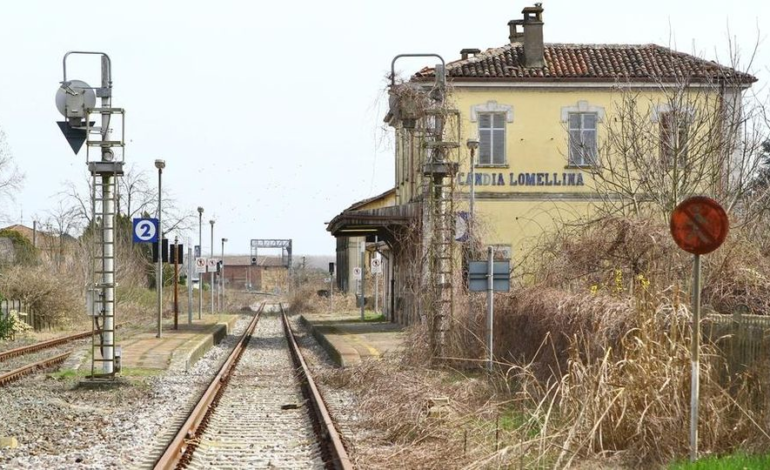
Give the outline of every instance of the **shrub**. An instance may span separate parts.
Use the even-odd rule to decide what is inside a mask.
[[[0,315],[0,339],[14,339],[16,335],[25,332],[31,328],[27,323],[19,319],[19,313],[12,309],[6,316]]]
[[[57,275],[44,265],[29,267],[13,267],[5,271],[3,277],[0,277],[0,288],[6,297],[20,300],[25,303],[34,314],[37,322],[51,326],[66,326],[77,320],[84,313],[85,305],[82,295],[82,287],[70,277],[62,275]]]

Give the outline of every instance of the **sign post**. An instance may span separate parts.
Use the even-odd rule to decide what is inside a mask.
[[[493,366],[493,337],[494,315],[494,249],[490,246],[487,251],[488,258],[487,263],[487,336],[488,354],[487,371],[492,374]]]
[[[333,311],[333,288],[335,268],[335,263],[330,261],[329,266],[329,279],[330,283],[329,296],[330,302],[329,300],[330,311],[330,315]]]
[[[361,301],[360,314],[362,323],[365,319],[365,269],[365,244],[363,241],[361,245],[360,262],[360,270],[361,274],[360,279],[360,289],[361,295],[360,299]]]
[[[378,296],[379,298],[379,276],[382,272],[382,262],[380,258],[371,258],[371,264],[370,269],[373,276],[374,282],[374,309],[375,315],[378,311],[379,307]]]
[[[187,253],[186,274],[187,278],[186,278],[188,294],[188,325],[192,325],[193,317],[193,312],[192,281],[193,277],[192,272],[192,250],[190,240],[188,237],[188,249]]]
[[[701,313],[701,260],[700,256],[716,250],[724,241],[729,230],[729,221],[723,208],[715,200],[702,196],[690,197],[678,205],[673,212],[670,221],[670,229],[674,240],[680,248],[694,255],[693,265],[692,304],[693,315],[692,320],[691,361],[692,366],[691,379],[690,451],[690,459],[693,463],[697,458],[698,450],[699,378],[700,317]]]
[[[487,261],[471,261],[469,264],[468,285],[471,292],[487,291],[487,321],[486,336],[488,353],[487,362],[487,369],[490,373],[493,369],[493,342],[494,300],[494,291],[510,291],[510,261],[498,262],[494,261],[493,247],[488,247],[488,256]]]
[[[179,260],[179,251],[178,236],[175,236],[174,243],[174,309],[174,329],[178,331],[178,317],[179,311],[178,294]]]

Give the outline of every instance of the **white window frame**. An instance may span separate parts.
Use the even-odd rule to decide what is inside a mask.
[[[601,106],[591,105],[587,100],[580,100],[573,106],[566,106],[561,108],[561,121],[567,129],[568,134],[567,139],[567,145],[568,167],[583,167],[594,166],[598,164],[598,131],[600,123],[604,122],[605,112],[605,108]],[[587,163],[582,157],[580,163],[576,162],[572,154],[571,136],[569,119],[570,114],[595,114],[596,118],[595,138],[594,147],[596,152],[593,156],[593,160]],[[582,118],[581,120],[581,131],[582,129]]]
[[[494,156],[490,150],[490,161],[486,163],[482,163],[480,159],[481,153],[480,149],[478,150],[475,167],[508,167],[507,145],[508,133],[507,124],[514,122],[514,107],[508,104],[500,103],[491,99],[485,103],[477,104],[470,107],[470,121],[474,123],[479,123],[479,116],[485,114],[504,114],[504,119],[503,132],[504,136],[503,149],[503,161],[494,163]],[[477,136],[481,141],[481,129],[477,124],[478,132]],[[492,129],[500,130],[501,128],[493,128]],[[494,143],[490,143],[492,144],[494,149]],[[494,126],[493,122],[490,123]]]
[[[478,131],[480,144],[476,161],[476,167],[498,167],[507,165],[507,154],[506,150],[507,130],[507,124],[502,113],[481,113],[479,117],[483,115],[488,115],[489,119],[490,127],[486,128],[481,128],[481,119],[479,119]],[[489,161],[482,161],[484,142],[481,136],[483,132],[489,132]],[[495,134],[499,135],[502,134],[502,149],[502,155],[495,154],[496,143]],[[500,117],[502,122],[502,126],[495,126],[495,117]]]
[[[590,112],[574,112],[568,114],[568,155],[568,160],[569,166],[580,167],[587,167],[596,165],[598,158],[598,117],[596,113]],[[594,129],[587,129],[585,125],[585,116],[594,116]],[[573,116],[580,116],[580,125],[576,128],[571,127]],[[573,144],[573,132],[580,132],[580,142],[576,145]],[[585,145],[591,137],[585,137],[593,132],[592,145]],[[593,150],[593,155],[587,155],[591,147]],[[579,150],[577,156],[573,153],[577,148]]]

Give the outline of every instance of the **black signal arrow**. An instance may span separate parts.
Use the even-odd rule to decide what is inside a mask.
[[[75,154],[77,154],[82,147],[87,138],[87,132],[86,128],[73,128],[67,121],[57,121],[57,123],[67,141]],[[94,126],[94,122],[90,122],[90,126]]]

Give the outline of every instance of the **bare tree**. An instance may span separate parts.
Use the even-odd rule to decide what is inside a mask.
[[[682,199],[695,194],[709,195],[722,203],[729,212],[740,214],[743,222],[749,222],[768,208],[767,197],[758,197],[754,183],[761,167],[762,143],[769,137],[764,103],[758,96],[745,92],[755,79],[750,75],[738,71],[734,61],[734,68],[715,66],[711,73],[704,76],[703,72],[688,76],[653,76],[653,88],[640,88],[627,83],[618,83],[616,89],[617,96],[603,123],[603,134],[590,165],[584,168],[592,175],[596,190],[602,201],[597,207],[599,216],[647,216],[667,218],[672,210]],[[570,152],[591,151],[573,138],[570,143]]]
[[[0,200],[4,197],[13,199],[15,191],[19,189],[23,180],[23,175],[18,169],[14,162],[10,148],[7,143],[5,134],[0,128]]]
[[[123,214],[131,218],[142,215],[144,213],[154,213],[157,208],[157,189],[151,186],[148,175],[144,170],[138,170],[134,164],[131,164],[126,172],[119,180],[119,191],[118,212]]]
[[[152,184],[147,173],[138,169],[133,164],[128,167],[123,176],[117,179],[118,183],[118,197],[116,211],[118,215],[130,219],[143,216],[144,214],[155,215],[157,211],[158,188]],[[91,196],[93,180],[89,175],[83,185],[78,185],[70,181],[65,183],[66,189],[59,194],[67,199],[79,217],[84,221],[85,226],[91,225]],[[195,217],[192,213],[186,213],[178,209],[175,199],[164,189],[163,196],[163,209],[164,233],[177,230],[185,230],[189,229]],[[87,192],[82,189],[85,185]]]
[[[82,220],[79,215],[77,207],[66,204],[60,200],[57,206],[47,211],[47,217],[42,221],[41,226],[43,232],[40,238],[41,242],[40,247],[44,252],[48,254],[57,267],[61,268],[65,261],[75,261],[74,256],[76,252],[74,248],[77,243],[77,241],[72,234],[82,229]],[[68,249],[68,245],[72,245],[72,250]]]

